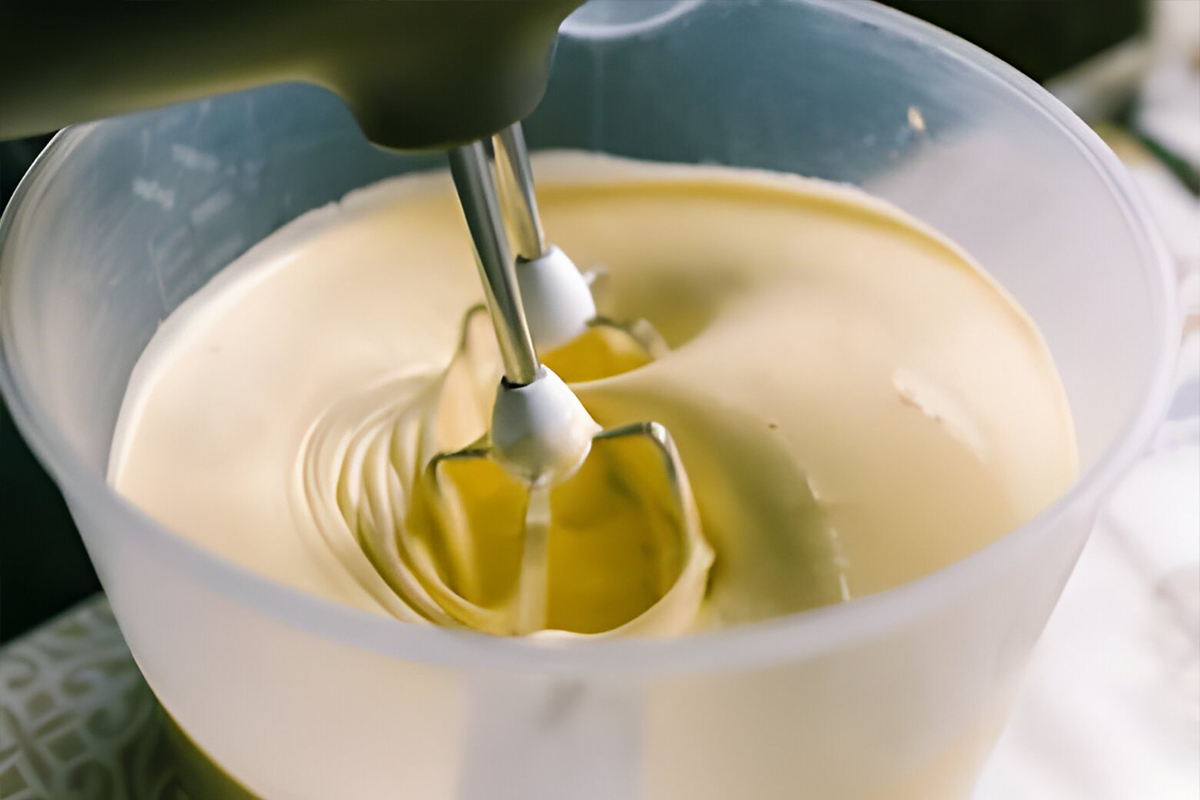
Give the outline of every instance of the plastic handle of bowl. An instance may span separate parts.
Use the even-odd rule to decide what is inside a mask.
[[[644,714],[643,689],[635,683],[569,679],[556,676],[521,673],[477,674],[470,687],[466,720],[468,728],[457,800],[602,800],[640,797],[643,718]]]
[[[1179,284],[1180,317],[1182,321],[1181,340],[1176,369],[1173,398],[1163,423],[1152,445],[1152,451],[1157,451],[1200,441],[1200,263],[1189,269],[1182,269]]]

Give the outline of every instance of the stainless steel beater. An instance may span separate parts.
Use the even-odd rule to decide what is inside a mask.
[[[707,569],[713,555],[701,536],[698,514],[679,455],[668,431],[656,422],[643,422],[602,430],[564,382],[538,360],[535,340],[553,347],[581,334],[597,316],[586,281],[560,249],[545,243],[532,192],[528,162],[518,126],[496,136],[497,168],[507,185],[506,202],[520,257],[514,260],[504,231],[501,204],[484,145],[479,141],[450,151],[451,171],[471,237],[505,374],[496,391],[489,434],[467,448],[434,456],[425,469],[433,521],[439,529],[443,549],[463,548],[487,529],[517,524],[522,545],[513,597],[496,607],[486,608],[454,591],[453,569],[426,588],[451,615],[476,629],[503,634],[528,634],[555,627],[554,610],[547,607],[554,550],[577,546],[569,537],[594,536],[586,546],[595,547],[595,524],[621,519],[653,528],[651,564],[633,589],[644,597],[613,619],[605,599],[578,599],[579,622],[566,627],[580,634],[619,629],[670,595],[679,569]],[[507,479],[520,486],[526,498],[517,520],[504,520],[496,510],[481,511],[470,495],[482,483],[453,479],[454,466],[484,461],[501,466],[505,479],[489,478],[488,486]],[[607,497],[595,508],[569,485],[581,481]],[[526,290],[537,313],[529,320],[522,300]],[[699,603],[699,596],[670,596],[672,602]],[[653,457],[637,452],[638,443],[649,444]],[[463,570],[466,558],[451,558]],[[632,577],[614,575],[616,584]],[[604,519],[586,519],[599,513]]]
[[[620,321],[598,314],[591,287],[599,271],[583,273],[560,248],[547,241],[538,210],[531,167],[521,124],[516,122],[492,137],[500,204],[516,254],[516,275],[535,348],[544,354],[576,339],[591,329],[603,329],[643,352],[647,361],[662,357],[669,348],[658,333],[646,320]]]

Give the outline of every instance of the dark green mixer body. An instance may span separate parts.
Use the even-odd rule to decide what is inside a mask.
[[[310,0],[215,2],[180,0],[66,3],[0,2],[0,26],[6,41],[0,52],[0,140],[49,131],[68,124],[282,81],[307,81],[339,93],[352,110],[369,139],[382,146],[405,150],[443,147],[487,136],[529,114],[540,100],[547,83],[554,40],[560,22],[583,0],[387,0],[380,2]]]

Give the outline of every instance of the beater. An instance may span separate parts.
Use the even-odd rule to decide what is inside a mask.
[[[563,346],[598,326],[642,342],[618,324],[598,319],[587,282],[563,251],[545,241],[533,196],[528,160],[519,125],[496,135],[497,167],[520,258],[511,256],[489,159],[481,141],[450,151],[451,171],[473,244],[504,372],[492,407],[490,433],[464,449],[435,455],[425,468],[423,489],[414,500],[413,523],[430,525],[449,566],[440,573],[424,569],[426,589],[451,616],[479,630],[501,634],[529,634],[552,630],[583,634],[663,631],[664,620],[693,618],[680,607],[695,608],[701,600],[713,554],[701,534],[698,513],[677,449],[667,429],[654,421],[601,429],[559,375],[539,361],[535,341],[545,347]],[[471,541],[481,536],[511,535],[514,531],[521,547],[512,594],[493,606],[472,602],[463,577]],[[559,564],[596,564],[597,560],[613,567],[596,581],[568,580]],[[646,352],[658,345],[649,337]]]
[[[665,355],[668,346],[647,321],[620,322],[597,314],[590,286],[600,275],[596,269],[584,275],[561,249],[546,241],[537,206],[529,158],[520,122],[513,123],[492,137],[502,216],[515,249],[517,284],[535,348],[567,381],[593,379],[628,371]]]

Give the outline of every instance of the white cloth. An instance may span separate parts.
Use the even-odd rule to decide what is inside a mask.
[[[1180,361],[1176,400],[1151,452],[1119,488],[1104,511],[1034,655],[1020,702],[981,778],[975,800],[1196,800],[1200,795],[1200,422],[1200,335],[1196,315],[1200,308],[1200,203],[1157,163],[1140,159],[1130,168],[1179,265],[1182,308],[1191,318]],[[1200,134],[1200,61],[1190,66],[1190,77],[1183,72],[1186,61],[1163,65],[1148,81],[1139,116],[1159,141],[1183,144],[1181,155],[1195,163]],[[1193,16],[1200,32],[1200,1],[1170,0],[1160,3],[1158,28],[1179,44],[1182,17]],[[1193,35],[1191,46],[1200,60],[1200,36]],[[1180,91],[1184,83],[1197,89]]]

